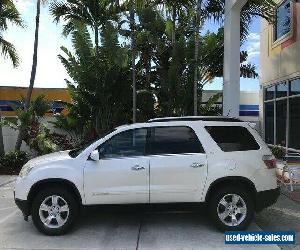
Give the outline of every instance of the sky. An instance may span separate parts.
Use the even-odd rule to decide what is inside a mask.
[[[62,26],[53,22],[53,18],[49,14],[47,5],[41,8],[40,26],[37,71],[35,82],[35,87],[56,88],[61,88],[66,87],[65,80],[70,78],[57,56],[61,53],[60,47],[64,46],[71,49],[71,44],[70,39],[62,36]],[[18,86],[27,87],[29,84],[32,62],[35,25],[35,18],[36,10],[35,1],[29,0],[17,0],[16,5],[24,20],[26,28],[22,29],[14,26],[9,27],[8,31],[4,33],[4,38],[15,45],[21,59],[20,67],[14,69],[10,61],[0,58],[0,86]],[[260,29],[260,23],[259,19],[255,19],[251,25],[248,38],[241,49],[248,51],[248,62],[257,66],[257,72],[259,72]],[[254,91],[259,89],[259,79],[245,79],[241,78],[241,90]],[[213,82],[205,87],[205,89],[222,89],[222,78],[216,78]],[[206,23],[203,31],[216,31],[218,27],[215,23]]]

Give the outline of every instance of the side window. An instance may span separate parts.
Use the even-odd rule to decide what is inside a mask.
[[[137,129],[125,131],[118,134],[114,136],[110,139],[99,146],[98,150],[101,158],[113,158],[124,157],[141,156],[145,154],[145,150],[147,134],[147,129]]]
[[[198,138],[195,133],[191,128],[187,127],[177,127],[156,127],[151,129],[151,137],[150,150],[150,154],[173,154],[194,153],[204,153],[203,148]]]
[[[221,149],[223,152],[241,151],[258,150],[260,147],[252,135],[245,127],[233,126],[207,126],[209,127],[205,127],[208,132]]]

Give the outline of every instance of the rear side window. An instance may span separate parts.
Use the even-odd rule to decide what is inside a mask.
[[[204,153],[203,148],[198,138],[195,133],[192,129],[188,127],[175,126],[173,127],[157,127],[151,128],[151,133],[150,154],[174,154],[195,153]]]
[[[241,151],[258,150],[260,147],[252,135],[245,127],[233,126],[207,126],[206,129],[213,139],[224,152]]]

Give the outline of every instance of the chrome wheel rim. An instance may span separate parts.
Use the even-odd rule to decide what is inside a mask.
[[[41,204],[39,210],[39,216],[41,220],[44,225],[45,226],[49,228],[59,228],[63,226],[67,221],[69,216],[69,212],[70,212],[68,204],[61,196],[56,195],[52,195],[45,198],[43,202]]]
[[[245,202],[242,197],[236,194],[226,194],[219,202],[217,208],[217,213],[219,218],[222,222],[223,223],[228,226],[233,227],[240,225],[244,220],[247,214],[247,207]]]

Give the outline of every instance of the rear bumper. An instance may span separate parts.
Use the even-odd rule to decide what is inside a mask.
[[[259,211],[260,211],[265,208],[270,206],[276,202],[280,194],[280,189],[279,187],[275,189],[258,192],[256,196],[256,210]]]

